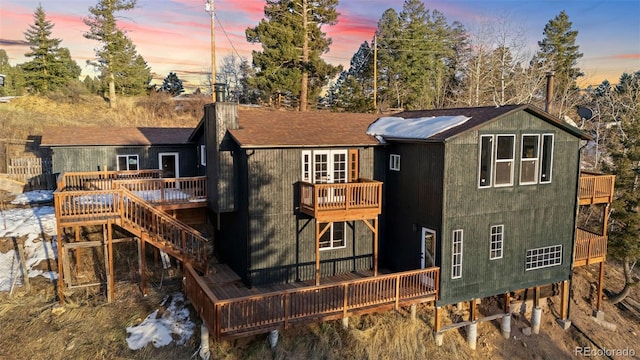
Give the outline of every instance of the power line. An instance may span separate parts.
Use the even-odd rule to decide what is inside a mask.
[[[239,53],[235,47],[228,34],[224,28],[222,24],[217,15],[218,14],[214,15],[222,31],[229,42],[233,50],[240,60],[242,58]]]

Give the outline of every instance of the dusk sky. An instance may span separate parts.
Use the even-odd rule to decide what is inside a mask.
[[[425,8],[442,12],[450,23],[457,20],[469,30],[473,30],[482,22],[500,15],[508,15],[525,32],[527,44],[532,54],[537,50],[537,42],[543,38],[544,26],[564,9],[567,13],[573,29],[579,31],[577,42],[584,56],[578,64],[585,75],[580,84],[599,84],[604,78],[616,83],[622,73],[640,71],[640,0],[565,0],[543,1],[499,0],[451,0],[425,2]],[[155,76],[154,83],[159,83],[171,72],[176,72],[187,88],[194,88],[204,83],[211,66],[211,16],[205,10],[205,0],[138,0],[136,9],[119,13],[119,26],[125,30],[147,62]],[[12,66],[27,61],[24,55],[28,50],[24,35],[30,24],[34,24],[33,14],[39,3],[43,7],[49,20],[54,24],[53,36],[62,40],[61,47],[69,48],[72,56],[83,69],[83,75],[95,73],[86,61],[94,58],[94,49],[98,44],[82,36],[89,29],[82,20],[89,15],[88,7],[97,5],[98,0],[0,0],[0,48],[6,51]],[[334,40],[330,52],[324,55],[326,62],[348,66],[350,59],[362,42],[372,40],[378,21],[385,10],[391,8],[401,11],[404,0],[340,0],[338,8],[339,16],[337,25],[322,28]],[[247,43],[244,32],[247,27],[253,27],[263,18],[264,0],[215,0],[216,25],[216,62],[219,67],[223,57],[234,52],[251,60],[251,49],[261,50],[261,46]]]

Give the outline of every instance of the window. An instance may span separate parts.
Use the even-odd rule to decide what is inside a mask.
[[[301,180],[306,182],[315,183],[344,183],[353,180],[357,180],[358,172],[358,153],[356,148],[351,151],[337,149],[335,150],[306,150],[302,151],[301,173]]]
[[[479,179],[478,186],[482,188],[485,187],[490,187],[492,183],[491,179],[492,177],[493,155],[493,135],[482,135],[480,140],[479,171]]]
[[[345,247],[345,235],[344,237],[345,223],[343,222],[333,222],[330,226],[320,238],[319,243],[319,250],[327,250],[341,248]],[[324,229],[327,223],[320,223],[320,230]]]
[[[495,171],[494,180],[495,186],[508,186],[513,185],[513,171],[514,157],[515,135],[497,135],[496,138],[495,167]]]
[[[204,145],[200,145],[200,163],[202,166],[206,166],[206,146]]]
[[[503,241],[504,225],[498,225],[494,226],[491,226],[490,243],[490,260],[499,259],[503,258]]]
[[[541,153],[540,179],[540,183],[550,183],[552,179],[553,148],[554,138],[553,134],[543,134],[542,138]]]
[[[311,182],[311,151],[303,151],[302,154],[302,181]]]
[[[452,236],[452,279],[462,278],[462,259],[463,237],[463,230],[454,230]]]
[[[132,170],[137,170],[139,169],[138,164],[138,155],[117,155],[117,170],[119,171]]]
[[[390,155],[389,168],[390,170],[399,171],[400,171],[400,155],[396,154],[392,154]]]
[[[556,266],[562,264],[562,245],[555,245],[551,246],[527,250],[526,255],[526,262],[525,269],[526,271],[548,267]]]
[[[527,184],[536,184],[538,181],[539,157],[539,135],[523,135],[522,138],[521,153],[520,176],[520,184],[526,185]]]

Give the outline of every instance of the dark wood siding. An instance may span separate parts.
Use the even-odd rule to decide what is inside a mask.
[[[385,194],[383,215],[386,221],[385,228],[385,252],[384,257],[385,265],[394,270],[398,271],[420,268],[421,238],[421,228],[426,227],[436,231],[436,239],[440,239],[440,231],[442,200],[443,144],[432,143],[393,143],[386,148],[386,156],[380,162],[384,161],[386,172],[384,187]],[[389,156],[392,154],[400,155],[400,171],[389,170]]]
[[[117,155],[138,155],[139,165],[140,169],[159,169],[159,162],[158,153],[177,152],[179,157],[180,175],[182,177],[193,176],[197,175],[197,160],[195,147],[191,145],[177,145],[175,146],[94,146],[72,147],[52,147],[52,165],[54,173],[90,171],[109,170],[117,170]]]
[[[576,205],[576,191],[579,163],[579,139],[525,112],[519,112],[486,125],[478,131],[471,131],[446,143],[445,174],[443,181],[446,186],[443,211],[442,234],[440,304],[447,304],[504,293],[523,288],[551,283],[568,279],[571,271]],[[478,189],[478,172],[479,134],[516,134],[514,173],[514,186]],[[550,184],[518,185],[521,134],[554,133],[553,176]],[[540,269],[525,271],[526,250],[552,245],[563,245],[562,265]],[[452,256],[451,252],[452,232],[457,229],[464,230],[462,278],[452,280],[451,271]],[[491,225],[504,225],[503,259],[489,260],[490,230]]]
[[[238,124],[237,105],[229,103],[218,103],[205,106],[205,120],[204,127],[207,156],[206,174],[208,179],[207,192],[209,206],[213,211],[220,212],[234,211],[236,204],[235,198],[237,195],[236,183],[233,177],[235,172],[234,167],[234,156],[233,151],[237,146],[230,136],[227,130],[237,128]]]
[[[247,151],[247,205],[249,254],[250,254],[248,273],[250,283],[255,284],[313,279],[315,262],[315,220],[298,213],[298,183],[301,177],[301,149],[256,149]],[[345,228],[346,247],[339,249],[321,251],[321,276],[327,276],[352,271],[372,268],[372,233],[361,221],[348,222]],[[373,175],[373,148],[360,149],[360,173],[363,178]]]

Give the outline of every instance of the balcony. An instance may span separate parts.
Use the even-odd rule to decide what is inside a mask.
[[[579,205],[585,205],[611,203],[613,198],[615,175],[603,175],[586,172],[581,173],[579,187]]]
[[[356,220],[372,219],[376,218],[381,212],[382,186],[382,182],[365,179],[360,179],[356,182],[348,183],[314,184],[306,182],[300,182],[300,211],[315,218],[317,221],[324,222]]]
[[[596,263],[604,262],[607,250],[607,236],[594,233],[581,229],[577,229],[576,234],[576,246],[574,256],[574,267],[583,266]]]

